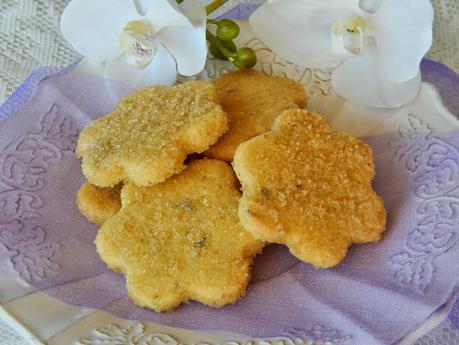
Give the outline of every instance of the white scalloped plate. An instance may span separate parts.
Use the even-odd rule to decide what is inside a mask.
[[[292,337],[281,337],[266,339],[252,339],[239,335],[222,332],[200,332],[168,327],[151,323],[123,320],[101,311],[66,305],[29,286],[19,279],[6,278],[2,277],[0,284],[0,315],[33,344],[45,344],[55,345],[70,344],[141,345],[220,344],[237,345],[242,344],[279,345],[309,345],[315,343]],[[241,22],[240,45],[245,44],[255,49],[259,58],[256,68],[270,75],[282,75],[298,81],[304,85],[310,96],[309,108],[325,115],[334,128],[359,136],[377,134],[394,131],[400,128],[412,128],[413,119],[428,126],[433,131],[446,131],[459,129],[459,121],[443,106],[439,95],[434,86],[424,83],[417,99],[412,103],[398,109],[384,110],[359,107],[345,102],[333,92],[330,82],[330,73],[301,67],[288,62],[273,53],[254,37],[245,22]],[[399,345],[411,344],[416,340],[443,320],[452,306],[448,305],[435,313],[425,324],[405,338]],[[205,71],[201,72],[200,78],[212,79],[232,68],[231,64],[209,58]],[[82,62],[77,68],[84,73],[101,74],[99,67]],[[315,329],[320,333],[322,329]]]

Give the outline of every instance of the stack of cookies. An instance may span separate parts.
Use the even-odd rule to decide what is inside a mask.
[[[158,312],[173,309],[183,302],[194,300],[217,308],[236,301],[242,296],[249,281],[253,258],[269,243],[284,243],[297,258],[318,268],[335,267],[345,256],[350,244],[378,241],[385,226],[386,215],[381,198],[373,191],[371,184],[375,171],[371,149],[362,141],[346,134],[332,131],[322,116],[304,110],[308,99],[301,85],[287,78],[269,77],[253,70],[229,72],[213,82],[192,81],[169,88],[154,86],[130,95],[121,100],[114,111],[92,122],[80,133],[76,153],[82,160],[82,169],[87,181],[78,192],[77,203],[82,214],[90,221],[100,226],[96,239],[97,252],[110,268],[125,274],[129,297],[140,306],[151,308]]]

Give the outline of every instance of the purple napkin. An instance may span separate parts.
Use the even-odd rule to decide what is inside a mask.
[[[159,314],[137,307],[127,298],[122,275],[110,271],[98,257],[93,243],[97,228],[86,221],[79,213],[74,201],[76,192],[84,180],[78,161],[73,152],[79,130],[92,119],[109,111],[115,104],[104,80],[80,74],[69,69],[48,77],[57,71],[44,69],[36,72],[0,110],[0,274],[20,277],[49,294],[70,304],[98,308],[124,318],[146,320],[185,328],[224,330],[255,336],[275,336],[288,333],[299,338],[359,344],[390,344],[400,339],[453,297],[459,279],[459,132],[437,134],[402,132],[364,139],[374,148],[377,171],[374,187],[383,198],[389,215],[387,231],[380,243],[352,247],[345,261],[334,269],[316,270],[292,257],[283,246],[269,246],[256,260],[254,275],[245,297],[235,304],[218,310],[193,303],[182,306],[175,312]],[[427,61],[431,66],[430,76],[437,73],[446,90],[458,80],[440,76],[442,67]],[[457,308],[450,320],[457,321]],[[450,98],[450,108],[459,102]]]

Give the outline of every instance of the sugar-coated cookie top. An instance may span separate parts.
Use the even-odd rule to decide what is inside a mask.
[[[221,159],[231,163],[234,153],[238,145],[242,142],[271,129],[273,122],[284,110],[302,108],[306,106],[307,98],[304,87],[300,84],[284,77],[271,77],[254,70],[238,70],[221,75],[214,83],[219,101],[230,120],[230,129],[222,138],[205,153],[207,157]]]
[[[169,88],[161,86],[154,86],[134,93],[123,98],[114,111],[90,123],[81,133],[78,141],[76,154],[83,159],[82,165],[83,171],[89,182],[102,187],[114,185],[124,180],[147,186],[160,182],[183,169],[183,162],[188,154],[203,151],[216,141],[227,129],[227,116],[216,102],[215,91],[211,83],[203,81],[192,81]]]
[[[205,304],[218,307],[236,301],[243,293],[250,276],[250,266],[254,255],[262,249],[263,243],[253,238],[239,223],[237,212],[240,196],[235,176],[230,166],[222,161],[204,159],[192,162],[183,172],[153,187],[139,187],[129,183],[122,188],[122,210],[107,221],[99,231],[96,242],[98,251],[102,258],[109,266],[126,274],[128,294],[138,305],[150,307],[158,311],[171,309],[188,300],[196,300]]]
[[[240,145],[236,152],[233,165],[242,184],[243,196],[239,210],[242,225],[257,238],[271,242],[286,244],[292,253],[300,259],[319,267],[328,267],[336,265],[343,259],[350,244],[377,241],[384,229],[386,216],[382,201],[372,189],[371,182],[375,172],[371,148],[359,139],[343,133],[332,131],[324,119],[318,115],[304,110],[287,110],[276,120],[272,131],[254,138]]]

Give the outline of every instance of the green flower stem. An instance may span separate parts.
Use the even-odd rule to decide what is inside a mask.
[[[206,10],[207,16],[215,11],[225,3],[229,0],[214,0],[213,2],[206,6]]]
[[[208,18],[207,21],[207,22],[211,24],[218,25],[219,23],[219,21],[217,20]]]
[[[237,52],[233,52],[228,49],[222,45],[221,41],[208,30],[206,30],[206,37],[208,41],[219,49],[226,57],[232,61],[233,59],[237,57]]]

